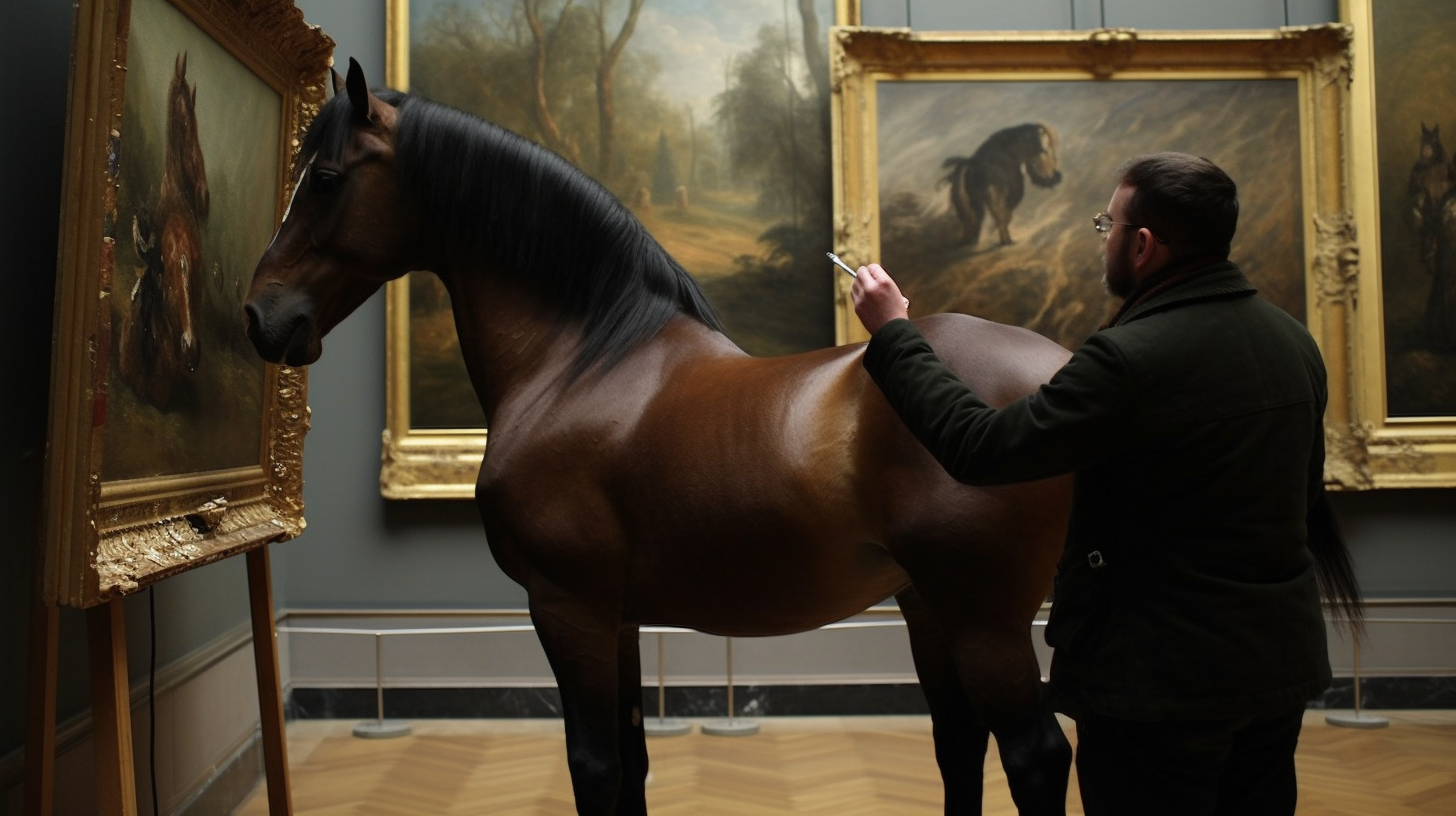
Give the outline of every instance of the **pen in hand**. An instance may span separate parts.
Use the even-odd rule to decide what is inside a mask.
[[[831,252],[826,252],[826,256],[835,264],[846,272],[853,278],[857,278],[857,272],[840,259],[838,256]]]

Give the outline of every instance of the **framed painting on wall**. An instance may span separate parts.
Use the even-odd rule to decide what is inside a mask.
[[[827,346],[834,342],[832,270],[824,257],[832,237],[827,32],[833,23],[859,18],[855,1],[703,3],[689,0],[605,0],[586,4],[546,0],[388,0],[388,84],[492,120],[561,154],[616,193],[702,285],[734,341],[752,354],[773,355]],[[434,275],[418,272],[387,285],[387,427],[384,433],[381,493],[388,498],[470,498],[488,433],[459,350],[447,296]]]
[[[1116,305],[1102,288],[1101,245],[1091,217],[1108,206],[1120,166],[1134,155],[1171,150],[1203,155],[1227,170],[1240,186],[1241,218],[1231,254],[1264,296],[1307,324],[1326,356],[1330,374],[1328,482],[1345,487],[1365,486],[1359,438],[1350,415],[1351,369],[1346,353],[1354,288],[1353,228],[1347,198],[1343,123],[1348,113],[1349,29],[1335,25],[1265,32],[1169,33],[1116,30],[1055,33],[919,34],[907,30],[840,28],[831,33],[836,248],[852,265],[879,260],[899,281],[917,313],[962,312],[1029,328],[1074,349],[1108,317]],[[841,342],[867,339],[851,308],[847,276],[837,283],[837,336]]]
[[[1442,137],[1456,143],[1456,86],[1449,69],[1456,54],[1456,5],[1440,0],[1344,0],[1341,14],[1354,27],[1357,70],[1354,77],[1353,162],[1360,244],[1360,326],[1357,359],[1365,386],[1358,396],[1367,443],[1369,480],[1376,486],[1445,487],[1456,485],[1456,171]]]
[[[90,607],[182,571],[295,535],[302,529],[302,441],[308,425],[304,371],[263,365],[242,330],[242,300],[256,262],[283,214],[291,158],[306,122],[322,103],[332,43],[286,0],[106,0],[77,6],[58,274],[46,488],[46,600],[65,605]]]

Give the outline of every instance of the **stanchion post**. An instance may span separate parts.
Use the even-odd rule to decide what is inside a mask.
[[[1361,636],[1357,630],[1352,636],[1352,670],[1354,701],[1353,713],[1335,713],[1326,716],[1326,722],[1331,725],[1344,727],[1374,729],[1389,726],[1389,719],[1382,716],[1368,714],[1362,711]]]
[[[656,718],[644,718],[644,730],[647,736],[671,736],[687,734],[692,730],[691,724],[681,719],[666,717],[665,660],[665,641],[663,632],[657,632],[656,636],[657,640],[657,679],[658,701]]]
[[[411,733],[411,726],[407,723],[396,721],[386,721],[384,717],[383,684],[383,660],[382,656],[384,632],[375,632],[376,674],[376,705],[377,717],[375,722],[364,722],[355,726],[353,733],[355,737],[378,739],[405,736]]]
[[[746,736],[758,733],[759,725],[755,721],[736,718],[733,664],[732,637],[726,638],[726,666],[727,718],[703,723],[701,729],[704,734],[719,736]]]

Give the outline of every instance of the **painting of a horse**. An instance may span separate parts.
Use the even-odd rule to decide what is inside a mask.
[[[1439,124],[1428,127],[1422,122],[1419,155],[1413,164],[1408,184],[1413,223],[1420,238],[1422,262],[1430,272],[1435,266],[1440,204],[1452,187],[1451,169],[1440,136]]]
[[[1456,350],[1456,169],[1448,158],[1440,139],[1439,125],[1428,126],[1422,121],[1420,152],[1413,165],[1408,183],[1412,222],[1420,241],[1420,261],[1432,277],[1424,318],[1424,339],[1429,347],[1439,350]]]
[[[468,370],[492,433],[475,489],[489,547],[503,572],[526,588],[531,618],[560,688],[574,798],[582,814],[644,814],[648,759],[643,730],[639,625],[672,624],[726,636],[766,636],[808,631],[895,596],[906,618],[915,664],[932,716],[948,814],[980,814],[984,755],[993,732],[1013,797],[1024,814],[1063,815],[1071,749],[1045,703],[1030,625],[1046,595],[1065,535],[1068,479],[976,489],[954,483],[901,424],[861,367],[862,346],[846,346],[771,358],[750,357],[726,337],[697,284],[612,194],[558,156],[498,126],[414,96],[369,91],[361,69],[351,62],[347,84],[320,112],[301,147],[295,196],[279,231],[258,264],[244,309],[249,335],[263,358],[301,366],[319,359],[324,336],[384,283],[414,269],[432,270],[448,289]],[[1029,331],[964,316],[940,315],[919,322],[949,362],[993,402],[1009,402],[1046,380],[1069,356],[1058,345]]]
[[[154,203],[134,215],[131,228],[133,244],[142,263],[129,294],[130,304],[119,333],[119,370],[122,377],[140,397],[162,411],[171,408],[181,385],[198,366],[202,355],[200,342],[202,251],[199,225],[209,212],[209,194],[196,114],[196,85],[187,81],[187,55],[178,53],[166,96],[165,144],[160,189]]]
[[[978,246],[986,214],[990,213],[996,228],[1000,245],[1011,244],[1010,222],[1014,211],[1024,198],[1026,177],[1037,187],[1052,188],[1061,181],[1062,175],[1058,167],[1056,134],[1049,126],[1039,123],[1027,123],[997,131],[985,140],[970,157],[951,157],[944,160],[942,167],[947,171],[942,181],[949,189],[949,197],[961,227],[960,243],[970,247]]]

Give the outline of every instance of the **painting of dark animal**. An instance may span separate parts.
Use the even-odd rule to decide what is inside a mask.
[[[1378,264],[1379,302],[1367,306],[1378,315],[1383,363],[1384,401],[1372,410],[1405,420],[1451,422],[1456,414],[1456,285],[1452,280],[1456,251],[1450,248],[1449,199],[1456,188],[1456,176],[1452,175],[1451,112],[1456,111],[1456,84],[1450,80],[1451,46],[1456,40],[1456,4],[1440,0],[1351,0],[1352,19],[1369,39],[1366,78],[1373,96],[1374,183],[1379,231],[1360,225],[1361,238],[1379,237],[1370,250]],[[1403,426],[1413,433],[1419,425]]]
[[[196,85],[187,81],[187,54],[178,53],[166,96],[165,143],[160,187],[154,202],[134,215],[131,227],[133,245],[141,261],[119,332],[118,358],[120,375],[141,398],[160,410],[168,410],[189,374],[196,371],[201,358],[200,330],[202,261],[200,222],[208,216],[209,195],[196,115]]]
[[[1419,156],[1412,166],[1408,184],[1413,223],[1420,239],[1421,261],[1429,271],[1434,271],[1440,218],[1438,214],[1443,200],[1452,187],[1451,167],[1441,141],[1439,124],[1429,127],[1422,121]]]
[[[942,181],[949,189],[949,197],[961,227],[960,242],[973,248],[978,245],[987,212],[991,215],[997,230],[999,245],[1013,244],[1010,229],[1011,217],[1025,195],[1025,177],[1040,188],[1052,188],[1062,179],[1057,160],[1057,136],[1050,127],[1039,123],[1029,123],[1000,130],[993,134],[969,157],[952,157],[945,159],[942,166],[947,172]]]
[[[1435,208],[1432,216],[1426,223],[1433,236],[1434,249],[1431,270],[1431,286],[1425,309],[1423,325],[1425,340],[1431,349],[1444,352],[1456,352],[1456,189],[1446,193]]]
[[[955,484],[908,432],[862,369],[860,345],[752,358],[726,337],[697,283],[615,196],[559,156],[491,123],[415,96],[369,90],[361,69],[351,61],[347,83],[316,117],[300,151],[296,194],[282,225],[257,266],[244,309],[249,335],[262,358],[298,366],[318,360],[325,335],[387,281],[418,269],[435,273],[448,291],[467,367],[492,434],[475,488],[488,546],[502,571],[525,588],[532,620],[561,692],[572,787],[581,814],[645,814],[648,756],[643,727],[639,626],[668,623],[726,636],[767,636],[814,630],[894,595],[905,615],[916,669],[933,718],[947,814],[981,813],[983,762],[992,733],[1021,814],[1063,815],[1071,751],[1044,699],[1030,625],[1048,591],[1065,532],[1070,483],[1065,477],[986,489]],[[1033,390],[1067,360],[1067,351],[1033,332],[961,315],[938,315],[918,321],[948,362],[997,405]]]
[[[1411,218],[1419,243],[1421,264],[1431,276],[1431,284],[1422,323],[1424,344],[1437,351],[1456,350],[1456,182],[1456,166],[1447,156],[1440,138],[1439,124],[1428,126],[1422,121],[1419,154],[1412,166],[1407,188],[1411,210]]]

